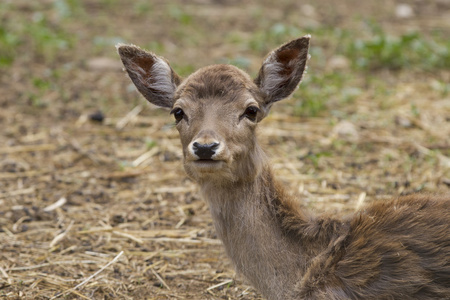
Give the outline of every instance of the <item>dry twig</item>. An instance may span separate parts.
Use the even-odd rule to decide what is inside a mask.
[[[59,297],[63,297],[69,293],[71,293],[75,291],[83,286],[96,276],[99,274],[108,267],[116,262],[124,252],[122,250],[114,259],[109,262],[104,266],[96,272],[90,276],[82,282],[73,288],[61,294],[55,296],[50,299],[51,300],[55,299]]]

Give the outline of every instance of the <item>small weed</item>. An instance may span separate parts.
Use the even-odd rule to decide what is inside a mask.
[[[20,55],[21,60],[28,61],[40,61],[47,63],[54,61],[58,58],[67,54],[67,50],[71,49],[75,43],[76,36],[67,32],[64,29],[64,21],[62,20],[72,16],[75,11],[78,11],[78,2],[74,0],[61,0],[53,2],[51,14],[46,11],[41,11],[37,10],[23,19],[14,13],[6,14],[14,9],[7,4],[0,4],[0,67],[8,66]]]
[[[360,89],[348,87],[349,76],[338,72],[332,72],[334,73],[329,73],[314,75],[307,75],[301,85],[301,88],[294,94],[294,98],[302,99],[294,104],[294,115],[309,117],[314,117],[319,115],[328,109],[327,103],[331,103],[344,104],[352,102],[361,93]]]
[[[192,23],[192,16],[178,6],[176,5],[169,5],[168,10],[168,15],[178,22],[184,25],[188,25]]]
[[[45,91],[49,89],[51,85],[52,84],[48,81],[41,78],[34,78],[33,80],[33,84],[37,89],[41,91]]]
[[[153,9],[153,8],[152,4],[147,1],[139,1],[139,2],[134,4],[133,9],[136,13],[138,15],[145,15],[152,11]]]
[[[59,17],[65,19],[63,18],[68,18],[73,17],[77,15],[82,15],[84,12],[80,1],[76,0],[56,0],[54,1],[53,2],[53,7]]]
[[[145,143],[147,150],[149,150],[156,146],[157,144],[158,143],[154,140],[150,138],[146,138],[148,139],[145,139]]]
[[[420,116],[420,112],[418,108],[415,103],[411,103],[411,112],[414,117],[418,117]]]
[[[308,154],[305,158],[310,161],[315,166],[313,167],[318,168],[319,166],[320,159],[323,157],[331,157],[332,155],[332,153],[330,152],[319,152],[317,153],[312,153]]]
[[[149,50],[155,53],[164,53],[165,51],[165,47],[163,43],[156,41],[151,41],[145,45],[144,48]]]
[[[59,53],[72,47],[74,43],[74,37],[58,27],[58,25],[50,22],[43,14],[38,12],[33,15],[32,23],[24,25],[24,34],[28,37],[31,42],[31,47],[35,55],[39,58],[44,59],[44,61],[52,61]]]
[[[280,23],[276,23],[271,27],[267,30],[257,32],[253,34],[249,41],[249,48],[260,53],[266,53],[270,50],[273,45],[278,45],[284,43],[289,40],[294,38],[298,38],[304,34],[298,27],[291,26]]]
[[[172,64],[173,67],[177,72],[180,76],[185,77],[191,74],[197,69],[194,65],[190,64],[182,64],[184,65]]]
[[[234,287],[234,281],[231,281],[227,284],[226,289],[230,289],[233,285]]]
[[[9,66],[14,60],[16,53],[15,48],[20,44],[20,40],[18,36],[13,33],[9,31],[4,27],[0,25],[0,67],[7,66]]]
[[[47,78],[37,77],[36,77],[31,80],[33,85],[34,89],[28,93],[28,98],[31,105],[32,106],[38,108],[44,108],[48,106],[48,105],[44,100],[45,96],[48,91],[52,89],[53,85],[52,86],[51,78],[45,79]]]

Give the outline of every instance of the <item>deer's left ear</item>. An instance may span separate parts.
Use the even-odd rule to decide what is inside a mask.
[[[254,81],[259,88],[266,96],[267,111],[270,108],[271,104],[287,97],[296,89],[302,78],[306,67],[306,63],[308,59],[308,52],[310,36],[308,35],[283,45],[270,53],[268,55],[264,61],[257,77]]]

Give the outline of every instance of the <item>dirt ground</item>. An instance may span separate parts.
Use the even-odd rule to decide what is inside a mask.
[[[307,76],[294,96],[273,106],[270,116],[260,124],[259,136],[272,161],[277,175],[310,209],[351,213],[363,203],[409,193],[450,193],[450,65],[448,51],[450,31],[450,2],[446,0],[414,1],[330,1],[269,1],[201,0],[191,1],[49,0],[33,1],[17,0],[0,3],[0,299],[260,299],[260,295],[235,272],[215,234],[208,210],[194,183],[186,177],[182,168],[178,134],[168,113],[149,104],[137,93],[124,73],[114,47],[117,42],[135,43],[168,58],[176,71],[185,76],[199,67],[215,63],[234,63],[255,75],[265,54],[283,42],[308,33],[312,34],[311,58]],[[367,61],[370,66],[356,66],[363,49],[375,49],[366,42],[360,49],[356,40],[370,41],[375,31],[379,36],[400,37],[412,32],[420,32],[420,38],[409,47],[400,47],[398,56],[377,64],[377,55]],[[421,45],[422,40],[448,53],[433,60],[432,51],[406,62],[401,59]],[[391,48],[383,46],[381,56]]]

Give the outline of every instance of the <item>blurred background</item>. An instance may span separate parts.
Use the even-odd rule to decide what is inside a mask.
[[[0,295],[9,299],[111,299],[258,299],[260,295],[235,274],[215,235],[206,205],[198,196],[197,188],[183,173],[178,135],[167,112],[149,105],[137,92],[123,71],[114,46],[118,43],[132,43],[165,57],[182,77],[201,67],[218,63],[234,64],[255,76],[266,53],[281,44],[307,34],[312,34],[308,74],[292,97],[274,105],[270,116],[260,124],[260,139],[272,160],[275,171],[290,190],[302,198],[303,204],[320,212],[325,210],[338,213],[352,212],[363,203],[416,192],[450,193],[450,0],[380,1],[332,0],[296,1],[199,0],[195,1],[115,0],[1,0],[0,8]]]

